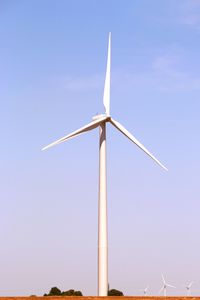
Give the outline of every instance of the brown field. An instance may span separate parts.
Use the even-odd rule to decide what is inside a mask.
[[[31,297],[33,296],[25,297],[20,297],[14,296],[16,297],[0,297],[0,300],[35,300],[36,297],[37,299],[38,300],[73,300],[98,300],[100,299],[104,300],[109,299],[109,300],[113,299],[120,300],[164,300],[200,300],[200,297],[190,296],[192,297],[180,296],[176,296],[178,297],[172,296],[166,296],[168,297],[160,296],[145,296],[147,297],[141,296],[113,296],[107,297],[87,296],[80,296],[82,297],[76,296],[60,296],[54,297],[56,296],[47,297],[37,296]]]

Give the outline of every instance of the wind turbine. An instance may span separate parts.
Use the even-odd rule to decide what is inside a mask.
[[[148,284],[144,290],[143,288],[143,292],[144,296],[147,296],[147,292],[149,288],[149,286]]]
[[[194,282],[193,281],[191,282],[187,285],[185,287],[187,290],[187,296],[191,296],[191,286],[192,286]]]
[[[160,293],[163,291],[164,296],[166,296],[167,287],[171,287],[174,288],[176,287],[167,283],[166,282],[164,276],[162,275],[163,286],[161,288],[159,292]]]
[[[98,296],[107,296],[108,288],[108,259],[107,216],[107,203],[106,180],[106,123],[110,123],[122,133],[149,156],[159,165],[166,170],[168,169],[158,161],[141,143],[118,122],[111,118],[110,111],[110,79],[111,57],[111,33],[109,33],[107,65],[105,81],[104,89],[103,102],[105,109],[105,114],[96,115],[90,123],[75,131],[65,136],[50,144],[42,149],[43,150],[64,142],[81,134],[99,127],[99,192],[98,215]]]

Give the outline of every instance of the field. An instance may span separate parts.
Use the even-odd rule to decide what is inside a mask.
[[[44,297],[40,296],[36,297],[34,296],[24,297],[19,297],[15,296],[17,297],[0,297],[0,300],[35,300],[35,298],[37,298],[37,300],[48,300],[46,299],[53,300],[68,300],[73,298],[75,300],[95,300],[99,299],[106,300],[108,297],[108,299],[125,300],[125,299],[128,300],[200,300],[200,297],[196,297],[192,296],[191,297],[181,296],[176,296],[178,297],[172,296],[168,297],[160,296],[145,296],[147,297],[141,296],[123,296],[121,297],[117,296],[107,297],[87,296],[81,296],[83,297],[75,296],[65,296],[59,297],[61,296],[53,297],[55,296],[49,297]]]

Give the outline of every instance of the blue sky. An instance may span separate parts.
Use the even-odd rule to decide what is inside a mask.
[[[54,286],[66,290],[72,288],[82,290],[85,295],[95,295],[97,290],[97,225],[98,181],[98,129],[45,152],[39,151],[43,146],[91,121],[92,116],[103,111],[102,103],[108,39],[108,32],[112,32],[111,114],[131,132],[159,159],[168,167],[169,172],[165,172],[113,128],[108,125],[108,171],[109,263],[109,287],[120,289],[127,295],[137,295],[149,283],[151,294],[157,295],[161,285],[161,273],[177,288],[168,294],[186,294],[182,285],[194,280],[193,294],[200,294],[199,265],[200,242],[199,237],[200,220],[199,183],[200,75],[200,4],[200,0],[126,1],[60,1],[24,1],[0,0],[0,121],[1,144],[0,175],[1,188],[0,233],[1,240],[0,255],[0,295],[41,295]]]

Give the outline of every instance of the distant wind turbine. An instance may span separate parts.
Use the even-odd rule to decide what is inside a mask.
[[[187,285],[185,287],[187,291],[187,296],[191,296],[191,286],[192,286],[194,282],[193,281],[191,282]]]
[[[143,288],[143,292],[144,296],[147,296],[147,292],[149,288],[149,286],[148,284],[144,290]]]
[[[167,287],[171,287],[174,288],[176,287],[167,283],[166,282],[164,277],[162,274],[162,279],[163,285],[159,291],[160,294],[163,290],[163,295],[166,296],[167,292],[166,294],[167,290]]]
[[[105,109],[105,113],[93,117],[93,121],[79,129],[65,136],[43,148],[42,150],[46,149],[59,144],[77,136],[81,134],[99,127],[100,131],[99,138],[99,194],[98,217],[98,296],[107,296],[108,288],[108,253],[107,230],[107,204],[106,181],[106,123],[110,123],[122,133],[149,156],[159,165],[166,170],[168,169],[158,161],[141,143],[118,122],[111,118],[110,111],[110,79],[111,57],[111,32],[109,36],[108,48],[107,65],[105,81],[104,90],[103,102]]]
[[[149,286],[148,284],[145,288],[141,289],[138,290],[142,292],[144,296],[147,296],[147,292],[149,288]]]

